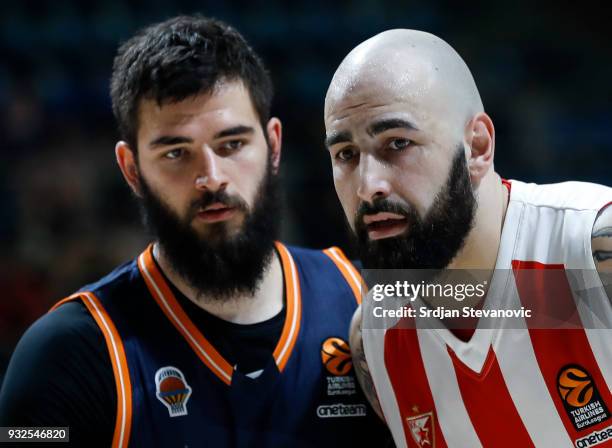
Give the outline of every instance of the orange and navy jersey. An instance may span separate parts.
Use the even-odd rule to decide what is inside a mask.
[[[487,328],[477,327],[470,340],[465,343],[446,328],[435,328],[404,321],[388,322],[377,329],[362,329],[364,349],[383,412],[398,447],[496,447],[612,447],[612,301],[607,297],[595,268],[591,248],[591,232],[598,212],[612,201],[612,188],[575,182],[542,186],[511,181],[510,198],[502,233],[496,268],[484,307],[493,298],[506,309],[531,308],[536,315],[545,315],[549,311],[565,317],[559,326],[535,327],[524,321]],[[371,311],[371,299],[364,301],[364,321]]]
[[[134,261],[122,266],[100,281],[84,288],[66,300],[81,300],[93,316],[105,337],[115,376],[117,392],[117,411],[113,446],[248,447],[289,447],[358,445],[368,441],[377,446],[385,436],[385,428],[366,403],[354,376],[347,339],[350,321],[359,301],[360,275],[338,248],[316,251],[287,247],[277,242],[276,249],[282,263],[286,298],[286,316],[281,335],[268,363],[259,376],[252,378],[235,369],[204,336],[183,309],[153,258],[151,246]]]

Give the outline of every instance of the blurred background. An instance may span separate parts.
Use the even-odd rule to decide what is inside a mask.
[[[285,242],[316,247],[339,245],[348,250],[344,218],[333,188],[329,158],[324,148],[323,101],[328,84],[340,60],[359,42],[383,30],[400,26],[430,31],[448,41],[465,59],[475,78],[488,113],[492,116],[497,132],[496,168],[504,177],[543,183],[573,179],[611,185],[612,149],[612,38],[605,7],[584,1],[569,7],[522,0],[509,2],[393,1],[368,0],[352,1],[186,1],[23,1],[1,2],[0,10],[0,231],[0,381],[15,344],[27,326],[61,298],[138,254],[147,245],[147,237],[141,229],[137,208],[115,165],[113,148],[117,137],[107,92],[113,57],[119,44],[142,26],[182,13],[198,12],[225,20],[242,32],[267,63],[276,86],[273,111],[285,125],[282,167],[286,209],[283,234]]]

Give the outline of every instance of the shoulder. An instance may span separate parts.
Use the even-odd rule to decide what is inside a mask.
[[[322,297],[341,296],[352,297],[348,303],[351,313],[356,303],[361,303],[361,286],[363,282],[360,273],[348,259],[340,248],[332,247],[320,250],[315,250],[289,246],[288,249],[297,266],[303,281],[302,288]]]
[[[54,381],[51,371],[65,370],[70,366],[75,368],[74,374],[77,375],[79,364],[89,359],[96,358],[103,354],[108,357],[105,353],[105,345],[102,333],[91,315],[80,301],[76,300],[64,304],[52,311],[44,315],[28,328],[17,345],[11,359],[6,376],[7,380],[12,372],[17,373],[22,379],[24,371],[38,382]]]
[[[325,257],[324,250],[326,249],[314,249],[297,246],[284,244],[281,244],[293,257],[302,260],[319,260]]]
[[[140,280],[141,278],[140,271],[138,267],[138,263],[136,259],[124,263],[116,268],[105,276],[94,282],[84,286],[78,291],[92,291],[96,292],[102,290],[108,290],[112,291],[123,288],[128,287],[134,283],[134,280]]]
[[[587,210],[596,211],[601,209],[604,205],[612,200],[612,188],[597,184],[592,183],[571,181],[561,183],[540,185],[532,183],[527,184],[516,180],[511,180],[511,201],[519,202],[536,207],[542,207],[558,209],[579,210]]]
[[[70,421],[72,410],[75,404],[89,396],[95,396],[98,402],[106,400],[112,403],[113,379],[112,368],[102,334],[94,320],[80,301],[72,301],[64,304],[38,319],[23,335],[12,356],[4,380],[0,396],[0,419],[14,423],[25,422],[36,425],[52,422]],[[111,395],[107,397],[109,390]]]
[[[602,208],[598,213],[594,223],[591,235],[591,248],[594,261],[597,269],[600,274],[608,277],[607,281],[612,280],[612,251],[612,202]]]
[[[299,263],[321,268],[335,269],[343,266],[343,267],[355,269],[355,265],[350,261],[348,259],[342,249],[336,246],[334,246],[322,249],[312,249],[294,246],[285,246],[294,259]]]
[[[592,237],[595,238],[601,237],[603,238],[612,236],[610,233],[612,230],[612,201],[599,210],[594,223],[592,233]]]
[[[94,320],[85,307],[78,299],[62,305],[38,319],[25,333],[19,343],[16,350],[40,352],[41,356],[48,349],[55,353],[54,348],[58,346],[68,347],[78,345],[80,341],[102,338],[102,334]]]
[[[290,246],[287,248],[299,266],[303,275],[314,275],[322,282],[324,277],[342,278],[350,285],[351,289],[359,288],[362,281],[358,268],[350,261],[339,247],[334,246],[319,250],[308,249]]]

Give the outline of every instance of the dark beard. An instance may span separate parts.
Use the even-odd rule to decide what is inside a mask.
[[[183,221],[159,198],[153,193],[141,176],[142,197],[140,201],[143,218],[146,227],[158,241],[162,252],[176,273],[197,291],[199,298],[203,296],[208,300],[228,300],[240,294],[254,295],[272,258],[274,247],[280,228],[280,204],[278,182],[278,176],[272,172],[270,157],[267,168],[256,194],[252,211],[241,198],[228,196],[224,191],[204,193],[201,198],[192,203],[186,217]],[[211,224],[208,238],[200,237],[190,224],[199,209],[218,202],[237,208],[247,214],[238,234],[228,237],[225,222]]]
[[[365,269],[442,269],[448,266],[463,246],[472,227],[476,208],[476,202],[472,188],[462,144],[456,151],[446,184],[437,195],[430,209],[424,218],[420,217],[417,211],[412,207],[408,208],[385,199],[375,200],[373,204],[361,203],[355,219],[355,232],[360,258]],[[405,216],[408,224],[407,233],[390,238],[370,241],[363,219],[364,215],[380,212],[390,212]]]

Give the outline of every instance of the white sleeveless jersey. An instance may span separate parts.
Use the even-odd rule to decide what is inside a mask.
[[[379,330],[365,325],[366,317],[374,305],[370,297],[364,300],[364,327],[362,333],[366,357],[383,412],[398,447],[438,448],[517,447],[612,447],[612,329],[612,304],[606,296],[596,272],[591,250],[591,232],[598,212],[612,201],[612,189],[594,184],[571,182],[552,185],[536,185],[511,180],[510,198],[503,228],[495,272],[507,272],[506,280],[493,278],[488,295],[498,294],[505,306],[521,305],[522,293],[538,290],[540,306],[559,306],[571,311],[569,320],[577,324],[573,329],[539,329],[513,324],[511,328],[488,329],[477,328],[469,342],[463,342],[446,329],[399,329],[390,324]],[[589,288],[599,294],[588,307],[577,292]],[[556,268],[556,275],[543,275],[551,270]]]

